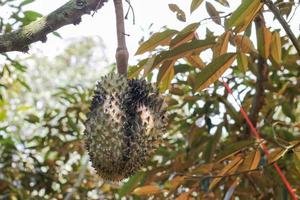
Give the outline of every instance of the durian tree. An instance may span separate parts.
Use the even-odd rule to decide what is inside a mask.
[[[7,51],[28,51],[28,45],[37,41],[46,41],[46,35],[67,24],[79,24],[81,15],[100,9],[106,1],[87,0],[83,1],[72,0],[46,17],[34,12],[23,11],[22,6],[33,1],[25,0],[21,3],[14,1],[5,1],[0,4],[11,6],[14,22],[1,20],[0,52],[4,59],[1,75],[1,85],[0,182],[0,199],[118,199],[122,197],[130,199],[297,199],[300,195],[300,155],[299,62],[300,58],[299,37],[290,28],[288,23],[293,17],[299,3],[294,1],[242,0],[237,8],[232,8],[232,2],[225,0],[206,1],[200,0],[186,1],[190,6],[190,15],[198,15],[198,22],[190,24],[186,23],[187,13],[175,4],[166,5],[186,27],[181,30],[165,28],[143,40],[136,53],[137,64],[126,69],[126,56],[116,61],[119,74],[115,73],[104,76],[94,89],[93,81],[101,78],[95,77],[86,86],[64,85],[49,99],[61,106],[44,108],[40,112],[27,110],[25,115],[20,113],[30,102],[27,98],[17,107],[17,103],[9,100],[22,95],[22,90],[32,95],[30,81],[26,81],[26,62],[13,57]],[[120,50],[124,50],[124,30],[121,25],[118,36]],[[202,7],[206,8],[209,18],[203,18],[200,12]],[[218,26],[223,32],[215,32],[209,27]],[[205,33],[201,32],[204,22],[208,24]],[[20,126],[12,125],[12,115]],[[279,29],[272,24],[278,21],[280,25]],[[43,66],[51,68],[51,62]],[[80,53],[74,56],[88,56]],[[20,136],[27,133],[28,137]],[[122,20],[122,13],[118,19]]]

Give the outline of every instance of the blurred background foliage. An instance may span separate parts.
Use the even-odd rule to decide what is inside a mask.
[[[211,22],[224,27],[224,33],[215,33],[208,28],[204,38],[199,38],[196,32],[201,23],[189,24],[182,30],[173,30],[165,28],[160,32],[151,34],[150,39],[143,39],[137,52],[140,56],[138,64],[130,67],[128,76],[144,78],[156,83],[161,91],[165,93],[169,119],[168,131],[165,145],[158,149],[155,155],[145,168],[130,178],[121,182],[108,182],[101,179],[90,166],[83,140],[83,125],[96,82],[99,77],[115,69],[107,61],[102,38],[84,38],[68,41],[65,50],[60,55],[53,57],[36,53],[21,58],[13,54],[1,54],[0,91],[0,199],[121,199],[220,199],[288,199],[288,192],[272,166],[276,161],[300,196],[300,104],[299,100],[300,88],[300,58],[294,50],[287,36],[272,28],[253,20],[246,25],[234,20],[234,16],[242,17],[242,13],[254,14],[245,8],[234,15],[222,17],[214,5],[229,7],[230,3],[225,0],[206,1],[192,0],[190,13],[194,12],[201,4],[205,4]],[[11,12],[5,16],[0,16],[0,34],[8,33],[33,21],[42,15],[34,11],[23,11],[23,6],[35,0],[8,0],[0,1],[0,5]],[[259,142],[253,138],[233,99],[227,92],[221,82],[216,81],[221,76],[215,71],[208,71],[203,75],[205,66],[215,66],[219,69],[227,70],[223,79],[233,90],[235,95],[258,127],[270,152],[271,156],[267,158],[259,147]],[[290,17],[300,2],[279,0],[275,2],[284,18]],[[177,19],[184,22],[188,16],[176,4],[169,4],[170,9]],[[264,93],[257,97],[258,85],[262,83]],[[261,105],[260,109],[254,110],[255,102]],[[233,56],[235,61],[225,66]],[[263,9],[257,15],[262,15],[268,8]],[[208,84],[205,90],[199,89]],[[259,76],[264,79],[257,82]]]

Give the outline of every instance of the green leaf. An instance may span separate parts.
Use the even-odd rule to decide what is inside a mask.
[[[245,74],[248,69],[248,58],[245,53],[239,53],[238,52],[237,57],[238,68]]]
[[[62,37],[59,33],[55,31],[56,32],[52,32],[53,35],[57,37],[62,39]]]
[[[244,141],[233,142],[235,143],[227,144],[226,146],[217,157],[216,160],[216,161],[220,162],[230,157],[234,154],[250,146],[254,145],[255,141],[251,140],[242,140]]]
[[[39,13],[34,11],[25,11],[24,14],[24,18],[22,19],[23,25],[27,25],[32,22],[36,20],[38,18],[43,16]]]
[[[190,7],[190,13],[194,12],[201,4],[203,1],[204,0],[193,0]]]
[[[2,108],[0,110],[0,121],[5,121],[7,117],[7,110],[6,110]]]
[[[23,65],[18,62],[14,62],[12,63],[15,68],[19,71],[24,72],[26,72],[26,66]]]
[[[243,0],[241,4],[232,14],[229,20],[227,25],[230,27],[228,28],[241,26],[243,28],[239,28],[237,31],[239,32],[243,30],[244,29],[246,29],[249,24],[253,19],[258,11],[262,5],[260,0]]]
[[[22,6],[23,6],[31,3],[35,1],[36,0],[23,0],[21,4],[19,5]]]
[[[29,114],[25,120],[29,122],[34,124],[39,122],[40,121],[39,117],[33,114]]]
[[[17,81],[24,87],[29,91],[31,91],[31,88],[25,81],[20,79],[21,78],[17,78]]]
[[[235,59],[236,58],[236,54],[234,53],[227,53],[220,56],[215,59],[202,70],[197,77],[197,81],[195,85],[194,92],[199,91],[207,87],[211,84],[218,80],[218,79],[231,65]]]
[[[171,39],[177,32],[176,30],[169,29],[165,30],[165,31],[153,34],[148,40],[141,44],[136,53],[135,54],[135,55],[139,55],[145,53],[145,52],[154,50],[157,46],[162,45],[168,45],[168,44]]]
[[[282,110],[284,114],[292,120],[292,122],[295,122],[296,121],[296,117],[293,112],[293,110],[291,106],[294,106],[286,102],[285,101],[282,105]]]
[[[184,12],[175,4],[169,4],[169,8],[172,12],[176,13],[177,19],[183,22],[186,22],[186,16]]]
[[[194,53],[198,53],[213,46],[215,44],[214,40],[196,40],[186,43],[183,44],[171,50],[167,51],[163,51],[158,55],[157,55],[155,60],[153,64],[155,66],[159,65],[159,64],[165,60],[174,60],[190,55]]]
[[[119,189],[119,194],[121,197],[126,195],[130,193],[139,183],[143,178],[145,174],[143,172],[139,172],[134,175],[135,176],[130,177],[128,181],[122,186],[123,187]]]

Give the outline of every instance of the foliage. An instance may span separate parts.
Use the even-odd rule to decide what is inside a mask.
[[[1,122],[0,141],[0,199],[61,199],[65,198],[84,199],[115,199],[125,196],[129,199],[219,199],[270,199],[274,197],[287,199],[289,194],[272,165],[276,161],[299,196],[300,186],[300,144],[299,57],[295,52],[287,36],[278,30],[268,26],[264,21],[267,10],[259,0],[243,0],[237,8],[226,13],[231,7],[231,2],[226,0],[205,1],[191,0],[190,12],[194,15],[198,14],[198,9],[205,5],[211,23],[207,27],[206,35],[196,33],[197,29],[203,25],[200,17],[197,23],[188,24],[181,30],[166,29],[153,35],[141,44],[136,54],[141,58],[138,64],[129,68],[129,77],[145,78],[156,83],[165,96],[169,116],[168,131],[165,144],[159,148],[147,167],[128,179],[120,183],[106,183],[88,166],[82,140],[83,122],[87,113],[93,85],[98,76],[93,67],[100,61],[91,59],[94,43],[88,40],[75,47],[71,45],[66,52],[51,62],[44,57],[33,56],[26,62],[5,55],[5,62],[1,70],[1,87],[0,118]],[[247,112],[261,134],[264,140],[255,140],[232,97],[222,83],[224,81],[230,85],[236,98]],[[288,18],[297,5],[294,1],[276,1],[276,5],[284,17]],[[169,7],[179,20],[188,21],[188,15],[177,5],[170,3]],[[210,30],[210,26],[222,27],[223,32],[215,33]],[[270,155],[266,156],[261,148],[262,143],[269,149]],[[33,71],[25,71],[30,69],[31,62],[35,63]],[[61,70],[67,73],[61,75]],[[35,18],[31,16],[27,20]]]

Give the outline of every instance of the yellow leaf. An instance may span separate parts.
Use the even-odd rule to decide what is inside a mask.
[[[132,193],[139,196],[149,195],[153,195],[156,194],[161,193],[161,190],[158,185],[154,185],[154,184],[152,185],[148,185],[136,188]]]
[[[198,100],[201,98],[198,96],[185,96],[183,100],[189,102],[193,102]]]
[[[250,10],[250,14],[245,16],[244,21],[241,25],[235,28],[235,31],[239,33],[240,32],[242,32],[246,30],[249,25],[254,19],[261,8],[262,8],[263,4],[264,3],[258,3],[260,4],[255,4],[255,6]],[[257,3],[257,0],[256,1]]]
[[[157,78],[157,84],[158,84],[160,89],[162,92],[168,89],[169,85],[170,85],[172,80],[174,76],[174,63],[176,63],[172,60],[168,60],[163,63],[161,68],[160,69]]]
[[[186,59],[193,67],[202,68],[206,65],[205,64],[200,57],[201,56],[195,55],[190,55],[192,56],[187,56]]]
[[[285,149],[281,148],[277,148],[273,151],[272,151],[268,157],[268,162],[269,164],[275,162],[280,159],[280,158],[284,156],[284,154],[288,151]]]
[[[258,149],[255,151],[253,151],[248,154],[245,158],[244,161],[241,166],[239,170],[240,171],[246,171],[256,169],[259,164],[261,157],[259,150]]]
[[[268,58],[270,54],[270,49],[272,37],[272,33],[264,26],[263,26],[259,28],[257,32],[257,42],[258,50],[260,54],[263,58]]]
[[[190,195],[192,191],[188,191],[188,192],[181,193],[175,200],[189,200],[190,199]]]
[[[257,52],[257,51],[254,46],[251,40],[245,35],[237,35],[234,40],[237,48],[240,52],[244,53]]]
[[[193,23],[187,26],[177,34],[175,38],[171,40],[170,44],[170,48],[172,49],[177,47],[178,46],[191,40],[194,38],[195,38],[195,32],[199,26],[201,24],[199,23]]]
[[[208,65],[204,68],[202,70],[198,76],[194,87],[194,91],[200,91],[208,86],[218,80],[218,79],[231,65],[235,59],[236,58],[236,54],[232,53],[228,53],[220,56],[215,59]]]
[[[171,39],[177,32],[176,30],[167,29],[165,31],[153,34],[148,40],[142,43],[135,54],[136,55],[142,54],[148,51],[150,51],[154,50],[157,46],[162,45],[168,45]]]
[[[198,54],[202,51],[207,49],[213,46],[215,43],[212,39],[209,39],[205,40],[194,40],[190,42],[186,43],[183,44],[173,49],[166,51],[159,52],[161,53],[157,55],[153,65],[154,66],[160,65],[163,61],[168,60],[173,60],[175,61],[180,58],[192,55],[193,54]]]
[[[173,193],[180,185],[184,184],[184,183],[186,180],[185,176],[176,176],[176,177],[169,181],[168,181],[164,184],[166,189],[169,189],[169,195]]]
[[[299,161],[300,161],[300,150],[298,151],[294,151],[295,154]]]
[[[238,156],[232,160],[229,164],[225,166],[217,176],[224,176],[232,174],[236,171],[243,161],[243,158],[240,156]],[[209,190],[211,190],[220,182],[222,178],[221,177],[219,178],[214,178],[212,182],[210,183]]]
[[[264,44],[264,55],[263,53],[264,58],[268,58],[270,54],[270,49],[272,38],[272,33],[265,27],[263,27]]]
[[[185,94],[184,90],[182,89],[177,85],[172,85],[172,86],[169,90],[170,93],[176,95],[181,96]]]
[[[295,146],[295,148],[293,150],[295,154],[299,161],[300,161],[300,141],[299,140],[294,142]]]
[[[211,173],[212,169],[213,170],[214,165],[213,163],[210,163],[206,164],[202,164],[194,169],[192,172],[194,173],[192,174],[207,174]]]
[[[231,31],[226,31],[224,34],[219,37],[217,43],[214,47],[213,52],[214,53],[213,56],[214,58],[224,54],[227,52],[228,45],[230,36],[231,36]]]
[[[271,56],[273,59],[277,64],[281,64],[282,62],[281,41],[281,40],[280,36],[278,32],[273,32],[272,36],[271,51]]]

